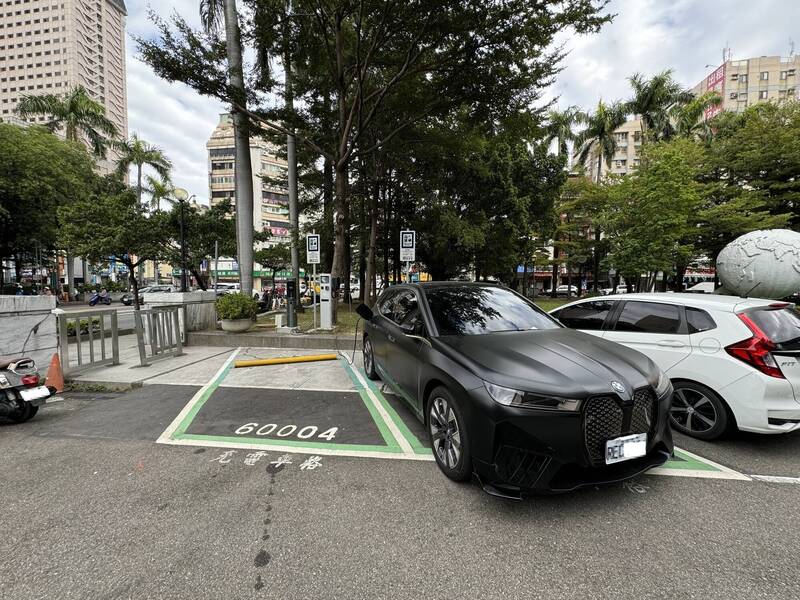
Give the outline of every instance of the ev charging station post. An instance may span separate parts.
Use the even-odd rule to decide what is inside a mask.
[[[400,262],[406,262],[408,283],[411,283],[411,263],[415,262],[416,232],[413,230],[404,230],[400,232]]]
[[[313,233],[306,236],[307,256],[307,263],[312,265],[313,273],[311,282],[312,288],[312,295],[313,301],[312,305],[313,313],[313,327],[315,330],[317,326],[316,307],[317,302],[316,289],[316,267],[320,262],[320,235]]]

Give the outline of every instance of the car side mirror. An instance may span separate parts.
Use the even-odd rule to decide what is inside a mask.
[[[366,304],[362,303],[356,309],[357,314],[366,321],[371,321],[374,316],[373,312]]]
[[[402,330],[404,334],[414,336],[420,337],[424,337],[425,331],[425,327],[423,322],[418,320],[412,324],[408,324],[400,325],[400,329]]]

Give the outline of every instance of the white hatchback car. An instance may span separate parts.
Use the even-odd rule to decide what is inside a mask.
[[[800,314],[790,303],[731,296],[676,293],[645,293],[598,297],[572,302],[550,312],[566,326],[624,344],[650,357],[671,378],[675,391],[670,421],[675,430],[702,439],[715,439],[731,428],[760,433],[782,433],[800,429]]]

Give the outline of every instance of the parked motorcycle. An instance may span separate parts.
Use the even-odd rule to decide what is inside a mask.
[[[109,294],[104,290],[100,292],[96,292],[90,297],[89,304],[90,306],[94,306],[99,303],[107,305],[111,305],[111,298]]]
[[[34,361],[29,358],[0,359],[0,417],[5,417],[16,423],[21,423],[29,420],[37,414],[39,407],[46,402],[47,398],[55,393],[55,389],[46,387],[41,379]]]

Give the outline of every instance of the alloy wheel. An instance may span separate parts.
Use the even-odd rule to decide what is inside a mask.
[[[670,415],[673,422],[686,431],[692,433],[702,433],[710,430],[716,425],[718,418],[717,411],[713,402],[702,392],[694,389],[684,388],[677,388],[674,393],[673,403],[670,409]]]
[[[441,464],[450,469],[454,469],[458,466],[462,452],[461,437],[457,419],[452,408],[446,399],[441,397],[436,397],[431,404],[429,419],[430,431],[434,450]]]

